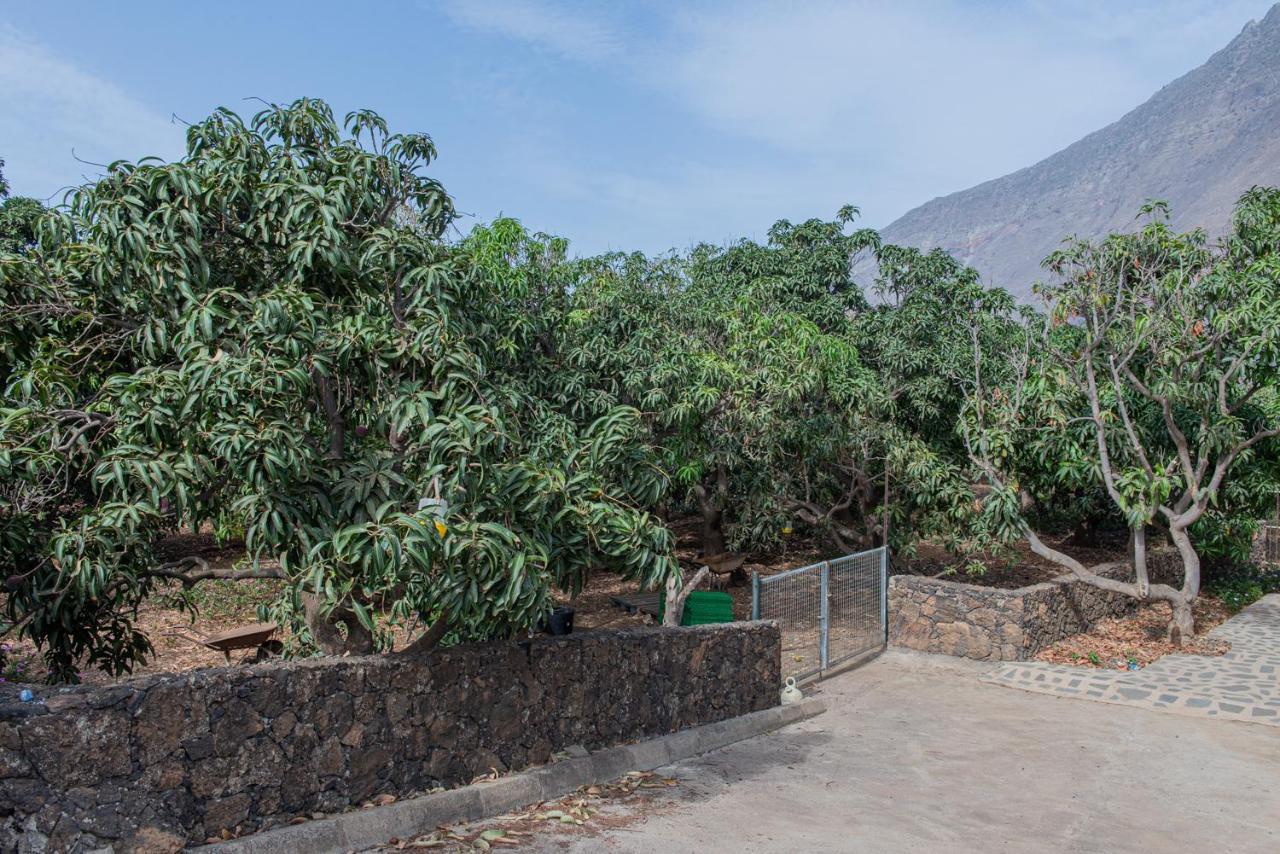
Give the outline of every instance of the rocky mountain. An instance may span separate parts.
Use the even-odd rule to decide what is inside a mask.
[[[1226,229],[1235,200],[1252,185],[1280,185],[1280,7],[1277,3],[1261,21],[1249,23],[1237,37],[1204,64],[1161,89],[1153,97],[1112,124],[1089,135],[1035,165],[917,207],[882,230],[884,241],[926,248],[940,246],[980,272],[987,283],[1002,286],[1027,300],[1033,281],[1046,276],[1039,263],[1069,234],[1091,237],[1132,227],[1139,205],[1149,199],[1166,199],[1171,205],[1174,225],[1185,230],[1199,225],[1215,235]]]

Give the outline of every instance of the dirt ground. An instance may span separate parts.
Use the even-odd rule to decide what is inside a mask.
[[[966,572],[966,560],[952,554],[937,544],[925,542],[920,544],[911,558],[899,561],[895,569],[904,574],[933,576],[976,585],[1010,589],[1048,581],[1067,573],[1066,569],[1034,553],[1025,542],[1017,541],[1001,554],[986,553],[976,556],[984,568],[984,572],[973,574]],[[1042,539],[1049,546],[1063,550],[1088,566],[1125,559],[1127,540],[1123,534],[1099,533],[1087,543],[1079,542],[1067,535],[1042,534]]]

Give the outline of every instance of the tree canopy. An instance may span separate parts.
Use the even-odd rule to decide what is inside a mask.
[[[10,197],[9,185],[3,173],[4,160],[0,158],[0,253],[20,253],[34,243],[36,223],[45,208],[38,200],[27,197]]]
[[[378,114],[356,110],[339,122],[323,102],[304,99],[245,118],[225,109],[190,127],[182,159],[120,162],[49,210],[27,198],[0,201],[0,388],[0,553],[8,624],[40,645],[56,678],[73,679],[83,662],[124,673],[151,652],[136,609],[162,585],[268,577],[284,582],[268,616],[293,626],[300,645],[333,652],[385,649],[393,626],[423,625],[414,650],[446,640],[508,636],[544,620],[555,590],[577,592],[594,570],[612,570],[650,589],[680,580],[671,525],[684,512],[701,518],[701,553],[777,549],[800,530],[835,552],[886,544],[900,554],[926,536],[965,556],[1018,539],[1097,586],[1173,604],[1175,632],[1186,635],[1204,550],[1224,551],[1280,483],[1277,331],[1280,327],[1280,191],[1257,189],[1244,196],[1226,240],[1173,232],[1157,204],[1135,232],[1070,242],[1049,260],[1044,313],[1016,303],[944,252],[886,245],[846,207],[829,220],[775,223],[766,239],[666,253],[574,257],[566,241],[503,218],[459,233],[453,199],[429,173],[437,149],[426,134],[393,132]],[[1115,524],[1132,531],[1135,577],[1117,580],[1044,543],[1044,525]],[[244,541],[245,557],[231,569],[168,548],[174,533],[204,528]],[[1188,569],[1181,587],[1149,583],[1143,558],[1151,531],[1172,541]],[[856,282],[851,271],[863,256],[875,259],[874,280]]]
[[[664,477],[647,460],[636,411],[610,405],[577,420],[512,368],[511,346],[523,348],[538,329],[518,329],[493,305],[530,298],[517,264],[492,262],[480,237],[458,252],[440,239],[453,217],[453,200],[423,171],[436,155],[432,141],[422,134],[394,134],[371,112],[352,112],[340,128],[325,104],[307,100],[264,110],[247,122],[225,109],[189,129],[187,156],[176,162],[117,163],[42,222],[29,252],[1,256],[6,340],[0,379],[6,389],[0,422],[0,556],[7,570],[8,618],[44,648],[55,673],[69,678],[80,660],[123,671],[148,653],[149,641],[132,625],[137,605],[168,578],[192,584],[209,577],[280,577],[290,583],[275,616],[296,621],[307,611],[310,637],[324,649],[371,650],[380,640],[376,612],[404,622],[418,615],[439,635],[487,636],[536,623],[547,610],[551,588],[579,586],[588,568],[605,565],[652,585],[674,570],[669,533],[645,512],[664,490]],[[161,560],[155,546],[166,533],[207,522],[241,532],[249,558],[235,571],[209,569],[198,556]]]
[[[1280,426],[1277,373],[1280,363],[1280,190],[1257,188],[1245,194],[1237,207],[1233,231],[1218,246],[1210,245],[1203,232],[1175,233],[1169,226],[1163,204],[1144,208],[1145,224],[1133,233],[1112,235],[1103,241],[1074,240],[1046,262],[1059,281],[1043,290],[1051,308],[1012,380],[995,386],[975,375],[965,413],[965,435],[973,461],[997,491],[989,504],[998,531],[1027,539],[1033,550],[1098,586],[1143,598],[1160,598],[1172,604],[1171,636],[1190,636],[1194,630],[1190,607],[1201,587],[1200,556],[1192,539],[1197,525],[1216,517],[1257,514],[1261,501],[1276,492],[1274,463],[1258,469],[1271,477],[1231,477],[1245,464],[1273,450]],[[1133,533],[1136,575],[1132,582],[1103,577],[1076,559],[1044,544],[1025,516],[1018,494],[1060,488],[1076,491],[1098,485]],[[1148,527],[1163,529],[1180,554],[1185,575],[1180,586],[1149,583],[1145,558]]]

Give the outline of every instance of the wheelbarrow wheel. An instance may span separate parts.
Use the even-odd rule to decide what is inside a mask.
[[[272,639],[264,642],[258,646],[251,660],[254,663],[260,663],[271,659],[280,657],[283,652],[284,646],[281,641]]]

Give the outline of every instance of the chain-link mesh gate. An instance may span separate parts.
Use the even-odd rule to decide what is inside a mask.
[[[883,645],[886,635],[887,551],[880,548],[764,577],[753,575],[752,619],[774,620],[779,623],[782,643],[782,676],[803,680]]]

